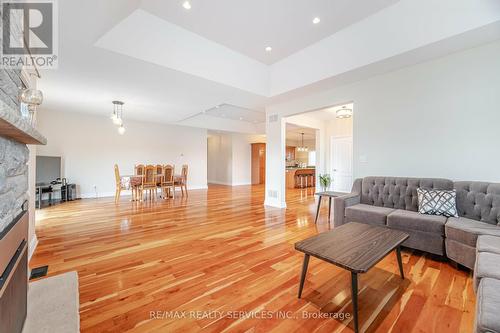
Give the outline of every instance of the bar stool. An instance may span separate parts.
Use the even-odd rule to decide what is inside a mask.
[[[302,188],[306,187],[307,189],[308,185],[308,175],[306,174],[300,174],[299,176],[300,182],[300,186],[298,187]]]
[[[307,187],[313,187],[314,185],[313,186],[314,182],[314,174],[310,173],[312,174],[307,174],[307,182],[309,186]]]

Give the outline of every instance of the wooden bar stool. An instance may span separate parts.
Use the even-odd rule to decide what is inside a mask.
[[[307,174],[299,174],[299,187],[302,188],[308,187],[308,179]]]

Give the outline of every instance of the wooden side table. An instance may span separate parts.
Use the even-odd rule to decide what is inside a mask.
[[[318,192],[314,194],[318,196],[319,196],[315,220],[315,224],[316,224],[318,219],[320,210],[321,202],[323,197],[328,197],[329,199],[328,218],[328,222],[330,222],[331,210],[331,206],[332,198],[342,196],[348,194],[348,193],[329,191],[326,191],[322,192]]]

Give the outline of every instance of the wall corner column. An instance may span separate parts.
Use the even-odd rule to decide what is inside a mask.
[[[266,171],[265,194],[265,200],[264,205],[267,206],[279,208],[286,208],[285,185],[285,133],[286,125],[285,118],[278,114],[271,112],[266,112]]]

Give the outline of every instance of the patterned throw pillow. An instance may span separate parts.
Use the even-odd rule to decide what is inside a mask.
[[[423,214],[436,215],[441,215],[447,217],[458,217],[456,203],[456,190],[433,190],[429,189],[417,188],[418,200],[418,207],[419,213]]]

